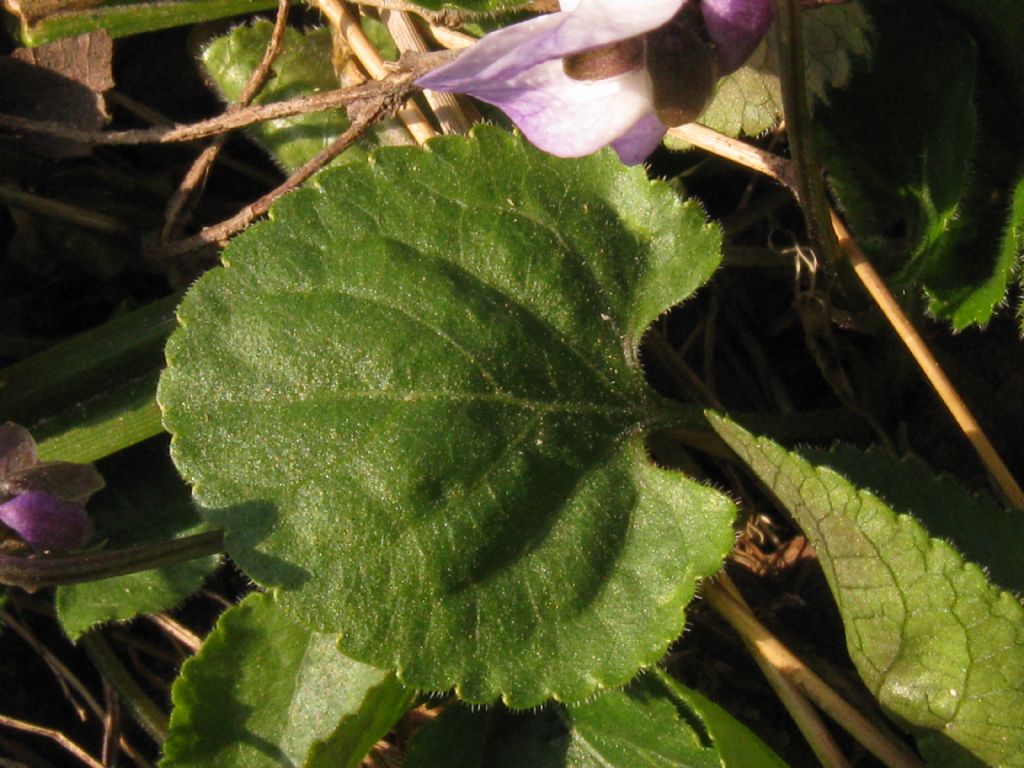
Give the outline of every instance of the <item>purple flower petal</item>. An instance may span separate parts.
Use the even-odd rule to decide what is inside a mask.
[[[578,157],[593,153],[615,141],[644,119],[652,116],[650,84],[646,71],[641,70],[605,80],[583,81],[574,80],[565,75],[560,61],[552,61],[530,69],[511,81],[503,83],[481,82],[466,92],[503,110],[532,143],[542,150],[561,157]],[[659,136],[664,134],[665,127],[661,125]]]
[[[484,81],[500,81],[515,77],[527,69],[545,60],[544,54],[537,58],[535,41],[558,26],[561,21],[561,13],[542,16],[492,32],[464,51],[452,62],[433,70],[417,80],[417,84],[425,89],[466,93],[467,89]]]
[[[772,0],[701,0],[700,5],[709,39],[715,45],[720,77],[737,70],[751,55],[770,28],[774,10]]]
[[[14,495],[34,491],[44,492],[65,501],[84,503],[94,494],[104,487],[104,480],[93,465],[79,464],[64,462],[42,462],[11,474],[6,479],[7,493]]]
[[[44,492],[30,491],[14,498],[0,505],[0,521],[17,534],[36,551],[52,550],[57,551],[76,549],[84,545],[91,535],[92,526],[83,505],[64,501]]]
[[[667,129],[653,113],[649,113],[643,117],[619,138],[615,140],[611,144],[625,165],[634,165],[642,162],[660,145]]]
[[[563,2],[562,7],[570,10],[538,17],[491,33],[460,55],[458,59],[429,73],[416,82],[426,89],[467,93],[480,80],[508,80],[539,64],[643,34],[668,22],[683,5],[684,0],[631,0],[626,8],[621,0],[579,0],[578,3]]]

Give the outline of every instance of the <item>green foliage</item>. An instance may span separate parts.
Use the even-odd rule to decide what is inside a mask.
[[[333,68],[331,34],[329,28],[317,28],[304,33],[289,27],[285,33],[280,52],[272,66],[272,75],[253,103],[264,104],[337,88],[339,84]],[[348,127],[349,123],[342,110],[329,110],[262,122],[248,128],[247,133],[269,152],[285,170],[292,171],[300,167],[328,145]],[[230,102],[236,102],[264,55],[273,27],[272,22],[261,20],[251,25],[236,27],[226,34],[213,40],[203,51],[201,61],[223,95]],[[343,162],[365,157],[365,150],[353,145],[336,162]]]
[[[707,654],[714,618],[687,610],[699,579],[715,573],[735,540],[728,492],[749,498],[699,409],[655,394],[670,388],[748,411],[738,422],[825,445],[863,416],[882,434],[897,414],[914,449],[952,467],[931,400],[908,401],[909,361],[871,348],[882,335],[840,276],[799,269],[794,305],[791,250],[807,262],[799,212],[782,191],[694,158],[655,153],[649,168],[623,169],[611,152],[580,160],[554,160],[493,127],[416,148],[366,151],[390,136],[383,121],[334,164],[234,241],[211,272],[205,255],[165,258],[157,241],[166,202],[194,159],[194,148],[78,144],[72,159],[7,127],[0,138],[0,357],[0,416],[32,427],[42,459],[96,460],[108,486],[90,502],[95,552],[27,556],[0,525],[0,578],[31,589],[139,564],[138,544],[154,565],[183,555],[181,537],[202,531],[185,555],[225,544],[246,581],[224,569],[212,586],[234,603],[255,583],[269,589],[228,610],[177,680],[163,766],[357,766],[382,736],[410,768],[785,767],[775,753],[724,710],[661,672],[656,662],[674,640],[672,662],[711,657],[713,663],[685,674],[717,692],[736,685],[738,643]],[[822,169],[858,239],[895,284],[926,295],[931,312],[957,328],[986,322],[1024,272],[1024,5],[1017,0],[856,0],[807,9],[801,16]],[[839,605],[851,656],[871,692],[934,766],[1023,765],[1024,617],[1016,592],[1024,591],[1021,514],[970,493],[917,460],[848,447],[790,452],[714,416],[717,429],[808,532]],[[124,709],[161,742],[169,726],[118,646],[149,625],[99,626],[176,606],[176,619],[205,632],[212,600],[185,600],[217,563],[208,558],[55,591],[58,619],[95,667],[79,679],[113,684]],[[191,65],[207,26],[115,44],[109,127],[113,132],[150,119],[194,120],[210,100]],[[122,36],[275,7],[276,0],[19,0],[4,7],[27,43],[98,30]],[[722,81],[702,121],[732,135],[764,133],[780,119],[777,37],[770,35],[746,66]],[[1023,380],[1010,362],[1021,355],[996,327],[941,346],[956,381],[997,380],[981,421],[1002,418],[1009,465],[1019,457],[1012,426]],[[293,5],[283,48],[258,104],[338,88],[327,29],[301,29],[318,11]],[[46,644],[50,591],[6,595],[3,680],[26,680],[10,701],[13,714],[52,717],[21,631]],[[253,15],[238,29],[218,24],[200,60],[225,101],[235,101],[264,54],[272,25]],[[229,147],[183,229],[223,219],[274,182],[260,153]],[[253,126],[248,133],[283,170],[297,169],[350,126],[338,110]],[[450,24],[478,36],[553,6],[512,0],[426,0]],[[22,97],[11,117],[65,115],[61,88],[26,85],[21,61],[0,76],[0,92]],[[75,82],[104,59],[87,37],[30,55]],[[726,223],[730,267],[699,302],[670,314],[718,269],[722,236],[697,204],[675,196],[685,183]],[[742,681],[745,712],[799,756],[762,690],[760,677]],[[385,24],[367,10],[363,30],[386,59],[398,56]],[[436,719],[413,705],[414,690],[453,691]],[[778,533],[777,516],[763,506],[743,538]],[[795,595],[813,621],[821,595],[798,587]],[[144,674],[157,677],[171,689],[172,666],[154,663]],[[73,668],[88,663],[57,642],[52,650]],[[193,283],[176,318],[177,297],[152,298]],[[815,372],[815,362],[840,394],[843,409]]]
[[[905,285],[919,285],[929,297],[932,311],[959,328],[987,322],[1003,298],[1020,257],[1020,247],[1012,238],[1014,215],[1009,191],[1018,186],[1024,168],[1024,133],[1012,114],[1021,112],[1020,72],[1011,77],[994,73],[1019,56],[1019,44],[1009,52],[1006,39],[1024,26],[1024,9],[1003,4],[1004,15],[996,25],[989,9],[972,13],[975,24],[935,6],[957,5],[929,0],[871,0],[867,5],[881,33],[871,69],[860,74],[817,115],[818,138],[830,180],[859,242]]]
[[[573,706],[553,705],[534,713],[511,713],[501,708],[475,712],[453,703],[415,738],[403,768],[535,768],[586,768],[597,765],[613,768],[672,768],[676,766],[715,768],[784,768],[785,764],[751,732],[725,712],[699,694],[681,685],[662,672],[641,675],[625,689],[608,692],[586,703]]]
[[[271,595],[255,594],[223,614],[198,654],[185,664],[172,692],[174,705],[161,768],[185,767],[256,768],[260,766],[301,765],[310,768],[355,768],[378,739],[384,736],[411,703],[414,693],[397,682],[393,674],[350,660],[336,649],[336,637],[309,632],[279,609]]]
[[[1024,257],[1024,180],[1023,178],[1014,191],[1011,211],[1002,246],[1000,261],[1013,259],[1018,260]],[[1017,277],[1022,296],[1017,312],[1021,322],[1021,331],[1024,335],[1024,269],[1018,271]]]
[[[700,210],[606,154],[578,161],[553,160],[494,128],[481,128],[471,137],[433,141],[428,149],[379,150],[372,163],[341,167],[277,206],[270,222],[254,226],[225,252],[225,268],[211,271],[194,287],[180,309],[182,328],[171,338],[160,397],[178,468],[194,486],[209,523],[226,527],[229,551],[253,579],[286,588],[281,604],[318,629],[343,632],[343,646],[353,657],[398,671],[409,684],[436,691],[454,686],[468,701],[487,702],[502,694],[513,706],[530,706],[552,696],[570,701],[627,681],[642,665],[654,663],[679,630],[697,578],[714,573],[732,544],[732,504],[712,490],[648,462],[639,432],[648,425],[692,420],[692,413],[658,397],[646,386],[636,361],[638,341],[651,320],[698,288],[718,263],[719,236]]]
[[[1007,102],[1017,106],[1014,110],[1019,117],[1019,109],[1024,106],[1024,47],[1021,43],[1024,36],[1024,10],[1016,0],[988,0],[982,4],[969,0],[932,0],[933,6],[946,10],[969,30],[978,42],[979,47],[984,53],[983,68],[989,71],[987,76],[998,82],[1005,91]]]
[[[801,14],[806,56],[808,89],[816,100],[827,103],[833,90],[844,88],[848,83],[855,63],[863,65],[870,54],[869,34],[872,26],[859,0],[843,4],[826,6]],[[719,81],[714,98],[700,119],[701,123],[731,136],[759,134],[774,126],[782,116],[782,100],[777,69],[776,37],[771,32],[745,66]]]
[[[104,541],[107,548],[120,548],[192,534],[205,529],[191,501],[189,490],[178,476],[168,458],[166,439],[156,439],[104,461],[99,467],[108,486],[92,500],[88,509],[96,525],[95,539]],[[58,588],[56,598],[58,616],[67,634],[73,639],[100,623],[130,619],[136,615],[172,608],[198,589],[216,564],[216,558],[203,558],[140,573]]]
[[[838,445],[827,451],[801,450],[800,454],[812,464],[831,468],[862,490],[869,492],[890,507],[912,515],[923,523],[933,537],[950,541],[966,559],[984,567],[993,581],[1002,587],[1024,594],[1024,560],[1021,556],[1020,542],[1024,540],[1024,517],[1019,510],[1003,507],[987,496],[971,493],[951,477],[935,475],[920,459],[910,456],[897,460],[881,450],[864,451],[845,445]]]
[[[887,33],[880,42],[870,71],[855,79],[850,88],[834,97],[831,109],[820,111],[824,156],[844,210],[862,244],[877,250],[887,232],[894,239],[893,248],[901,251],[909,246],[920,262],[943,236],[957,214],[968,172],[968,153],[949,152],[949,146],[973,147],[975,136],[975,113],[971,100],[974,86],[976,49],[972,40],[959,26],[939,16],[920,19],[925,2],[909,3],[878,16]],[[919,34],[921,23],[928,25],[928,36]]]
[[[1017,765],[1024,749],[1020,712],[1024,710],[1024,609],[1015,596],[991,585],[981,567],[963,560],[947,542],[930,537],[918,521],[908,515],[897,513],[876,496],[858,488],[829,468],[815,466],[766,439],[757,438],[726,419],[711,416],[713,427],[796,519],[814,546],[844,621],[849,652],[862,678],[885,709],[914,732],[923,755],[936,766]]]
[[[95,8],[96,3],[83,3],[76,7],[62,8],[60,3],[40,2],[36,0],[22,0],[12,9],[18,16],[20,38],[25,46],[36,46],[66,37],[86,34],[102,30],[115,38],[179,26],[189,25],[261,10],[269,10],[276,6],[276,0],[116,0]]]
[[[0,370],[0,420],[11,420],[29,427],[41,442],[54,433],[52,425],[56,413],[72,410],[132,378],[143,377],[157,371],[163,365],[163,347],[176,322],[174,310],[181,296],[175,295],[136,310],[122,313],[100,326],[63,341],[19,363]],[[65,456],[50,456],[54,459],[73,460]]]
[[[684,686],[662,673],[658,673],[680,712],[689,719],[699,721],[708,741],[718,753],[722,768],[782,768],[786,765],[771,749],[746,727],[726,711],[697,691]]]
[[[688,689],[660,671],[653,675],[641,675],[624,690],[608,693],[586,704],[567,708],[567,718],[572,728],[567,765],[583,768],[594,764],[631,767],[670,768],[677,766],[720,768],[784,768],[785,764],[764,743],[726,712],[695,691]]]

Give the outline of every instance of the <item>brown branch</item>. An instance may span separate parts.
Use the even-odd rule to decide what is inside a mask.
[[[345,44],[373,80],[382,80],[388,76],[388,66],[377,49],[364,32],[358,17],[343,0],[314,0],[316,6],[329,22],[331,27]],[[410,100],[394,112],[416,142],[421,145],[437,135],[426,116],[415,101]]]
[[[456,94],[437,92],[426,90],[424,94],[424,98],[436,117],[444,134],[467,134],[472,123],[465,113]],[[398,11],[383,11],[381,17],[397,47],[402,53],[410,51],[424,53],[430,50],[409,13]]]
[[[104,766],[81,747],[62,733],[54,729],[43,727],[14,718],[0,715],[0,726],[8,727],[22,732],[34,734],[50,739],[90,768],[104,768]]]
[[[264,121],[344,107],[352,109],[361,104],[393,100],[398,93],[407,97],[415,88],[414,81],[427,72],[452,58],[450,51],[416,55],[407,54],[386,79],[364,83],[355,87],[340,89],[265,105],[252,106],[205,120],[190,124],[117,131],[90,131],[51,121],[39,121],[0,113],[0,127],[15,132],[41,134],[97,146],[159,144],[196,141]]]
[[[13,585],[31,591],[44,587],[78,583],[147,570],[218,553],[223,550],[223,533],[217,529],[167,541],[152,542],[123,549],[41,557],[27,557],[0,553],[0,584]]]
[[[848,703],[797,657],[759,622],[739,595],[720,583],[705,582],[700,590],[708,603],[740,636],[748,647],[764,662],[777,670],[779,674],[796,687],[878,759],[891,768],[923,768],[924,764],[901,742],[890,733],[879,728]]]
[[[168,242],[179,232],[182,221],[189,215],[197,200],[210,170],[228,139],[227,133],[216,136],[195,160],[180,182],[165,209],[165,222],[161,235],[161,242]],[[277,17],[261,62],[252,73],[236,102],[227,109],[229,113],[247,107],[263,88],[275,60],[280,53],[287,24],[290,0],[279,0]]]
[[[376,120],[385,118],[399,108],[408,92],[398,91],[388,97],[382,98],[360,110],[350,108],[348,113],[353,123],[344,133],[299,169],[280,185],[228,219],[205,228],[196,235],[170,243],[156,251],[154,255],[160,257],[171,257],[202,249],[209,245],[222,243],[246,227],[257,218],[267,213],[274,202],[280,197],[297,188],[358,140]]]

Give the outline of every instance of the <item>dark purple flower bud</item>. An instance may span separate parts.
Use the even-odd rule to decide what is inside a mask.
[[[64,501],[47,493],[39,491],[28,491],[0,505],[0,521],[13,531],[38,552],[49,550],[60,551],[81,548],[88,540],[92,531],[91,522],[82,504]]]
[[[742,66],[765,36],[773,20],[773,0],[701,0],[700,5],[708,38],[714,45],[719,68],[719,76],[727,75]]]

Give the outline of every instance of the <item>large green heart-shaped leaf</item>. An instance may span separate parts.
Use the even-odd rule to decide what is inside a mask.
[[[610,152],[575,162],[548,157],[495,128],[432,142],[428,150],[394,148],[318,176],[317,187],[291,195],[225,251],[225,268],[210,272],[193,288],[180,309],[182,328],[172,336],[159,395],[177,464],[213,523],[226,527],[228,550],[254,580],[284,588],[281,604],[317,629],[343,632],[343,648],[354,658],[397,671],[412,686],[436,690],[454,687],[468,700],[485,703],[501,695],[514,706],[531,706],[551,696],[572,700],[627,681],[640,666],[654,662],[680,630],[697,579],[716,571],[732,543],[733,506],[723,495],[649,463],[641,440],[644,428],[693,418],[689,410],[661,399],[646,386],[637,359],[638,341],[651,320],[701,285],[718,263],[720,237],[695,204],[682,203],[666,185],[648,182],[641,169],[624,169]]]

